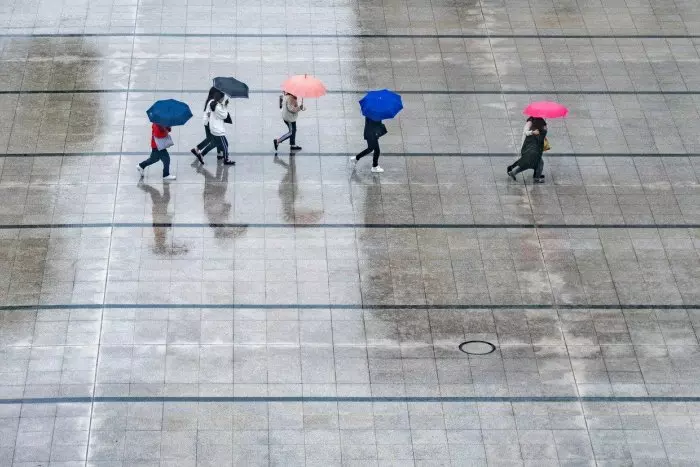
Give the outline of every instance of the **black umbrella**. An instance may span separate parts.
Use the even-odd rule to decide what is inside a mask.
[[[232,77],[216,77],[213,81],[213,86],[230,97],[233,98],[248,98],[249,90],[248,86],[244,83]]]

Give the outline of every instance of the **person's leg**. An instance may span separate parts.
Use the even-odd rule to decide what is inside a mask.
[[[520,165],[521,165],[522,159],[522,157],[520,157],[510,165],[507,168],[507,172],[511,172],[514,168]]]
[[[223,145],[221,139],[221,137],[219,136],[212,135],[212,143],[216,148],[218,153],[221,154],[223,153]]]
[[[221,136],[220,138],[223,151],[223,163],[226,165],[235,165],[235,162],[229,159],[229,149],[228,142],[226,136]]]
[[[358,160],[365,156],[369,154],[373,151],[373,148],[372,148],[368,146],[367,148],[355,156],[355,160]]]
[[[212,136],[209,128],[209,124],[204,126],[205,132],[205,138],[199,143],[198,143],[196,147],[201,151],[205,148],[209,146],[211,143],[211,136]]]
[[[144,169],[160,160],[159,151],[156,149],[152,149],[151,153],[148,159],[145,160],[138,164],[141,169]]]
[[[296,123],[297,122],[290,122],[290,133],[291,131],[290,140],[290,147],[296,147],[296,140],[295,142],[297,128]]]
[[[380,150],[379,143],[378,141],[375,141],[372,148],[374,152],[373,155],[373,167],[378,167],[378,162],[380,154]]]
[[[515,182],[516,178],[516,175],[520,172],[522,171],[519,164],[521,163],[522,158],[520,158],[517,160],[512,164],[507,167],[507,172],[508,176],[512,178]]]
[[[198,160],[201,164],[204,164],[203,156],[211,149],[211,134],[208,125],[205,125],[205,139],[203,140],[190,150],[190,151]],[[206,151],[202,152],[203,148]]]
[[[164,149],[164,150],[159,151],[159,157],[163,164],[163,176],[164,178],[169,176],[170,174],[170,157],[168,151]]]
[[[204,156],[205,155],[213,149],[217,147],[213,138],[213,136],[201,150],[201,154]]]
[[[535,183],[544,183],[544,179],[545,179],[544,175],[542,174],[544,166],[544,163],[542,158],[540,158],[540,159],[536,168],[535,167],[533,178]]]
[[[544,165],[543,160],[541,157],[534,171],[534,178],[538,179],[539,178],[543,178],[542,174]]]
[[[208,125],[205,126],[206,139],[202,143],[207,142],[203,147],[199,147],[203,156],[213,149],[217,147],[213,136],[210,131],[210,129]]]
[[[507,172],[508,176],[514,180],[515,181],[517,181],[516,176],[516,175],[524,170],[518,165],[519,161],[516,161],[515,163],[508,167],[508,171]]]
[[[292,123],[290,122],[284,121],[288,129],[288,131],[277,139],[277,144],[279,144],[285,141],[291,137],[292,137],[293,132],[292,131]]]

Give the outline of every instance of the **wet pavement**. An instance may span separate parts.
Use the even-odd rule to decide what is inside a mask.
[[[413,1],[177,2],[123,1],[55,2],[0,0],[0,466],[355,466],[550,466],[698,466],[700,453],[700,18],[696,2],[482,2],[453,0]],[[204,136],[199,117],[212,76],[232,75],[250,85],[250,99],[233,101],[229,140],[236,167],[222,166],[211,152],[201,167],[188,151]],[[545,185],[533,185],[529,172],[513,183],[504,172],[519,148],[525,104],[539,98],[560,101],[572,110],[566,119],[549,121],[551,152],[545,156]],[[386,87],[402,93],[405,108],[381,140],[383,175],[370,174],[368,157],[351,168],[347,158],[365,147],[357,101],[366,89]],[[140,182],[135,165],[148,155],[150,128],[144,110],[159,98],[178,98],[190,104],[196,117],[173,132],[172,183],[162,182],[158,162]],[[272,153],[272,139],[285,131],[277,105],[279,83],[295,73],[312,73],[325,81],[330,94],[307,104],[298,121],[299,154]]]

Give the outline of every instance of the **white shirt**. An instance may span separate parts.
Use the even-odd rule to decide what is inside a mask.
[[[293,99],[290,95],[286,95],[284,101],[282,108],[282,116],[284,121],[290,122],[294,122],[297,120],[298,114],[301,108],[297,103],[296,105],[292,103]]]
[[[224,121],[229,115],[227,107],[220,102],[217,103],[214,111],[212,113],[210,105],[212,101],[207,102],[207,109],[209,110],[209,114],[208,121],[211,134],[217,136],[225,136],[226,130]]]
[[[531,129],[532,123],[531,121],[527,121],[524,127],[523,132],[521,143],[521,147],[524,142],[527,136],[531,136],[533,133]]]

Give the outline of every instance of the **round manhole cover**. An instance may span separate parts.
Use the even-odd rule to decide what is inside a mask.
[[[474,355],[486,355],[491,353],[495,351],[496,347],[495,345],[489,342],[480,340],[472,340],[470,341],[466,341],[459,345],[459,350],[467,354]]]

